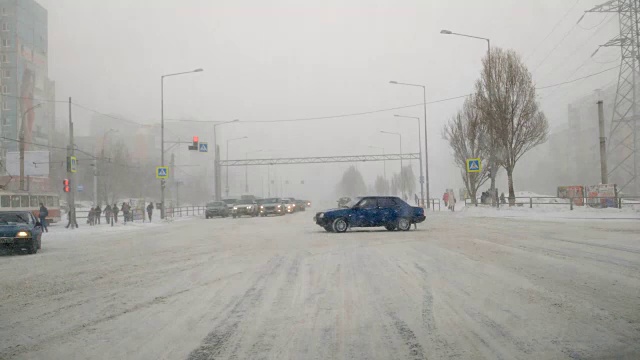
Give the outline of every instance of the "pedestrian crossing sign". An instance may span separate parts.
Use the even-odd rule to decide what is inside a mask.
[[[167,179],[169,178],[169,174],[168,167],[164,166],[159,166],[157,167],[156,168],[156,178],[159,179]]]
[[[208,143],[206,142],[200,142],[199,145],[199,152],[208,152]]]
[[[481,172],[482,168],[481,158],[471,158],[473,159],[468,159],[466,160],[467,168],[467,172],[470,173],[477,173]]]

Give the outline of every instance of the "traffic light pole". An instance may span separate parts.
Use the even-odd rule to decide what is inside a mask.
[[[68,165],[67,170],[70,181],[68,196],[69,216],[69,223],[72,229],[77,226],[77,223],[75,207],[75,193],[77,185],[76,184],[76,177],[74,172],[72,172],[72,167]],[[69,142],[68,155],[67,162],[70,162],[71,157],[75,155],[74,148],[74,137],[72,117],[72,101],[70,96],[69,98]]]

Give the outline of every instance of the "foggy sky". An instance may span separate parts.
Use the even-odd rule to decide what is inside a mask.
[[[574,25],[583,12],[602,0],[548,0],[431,0],[361,0],[285,1],[243,0],[221,1],[193,0],[157,0],[153,2],[125,0],[38,0],[49,12],[49,76],[56,81],[56,98],[74,97],[74,101],[106,113],[116,113],[140,123],[158,123],[160,114],[160,75],[203,67],[205,72],[165,79],[165,118],[185,117],[210,121],[238,119],[247,122],[314,117],[367,111],[420,103],[423,96],[419,88],[390,85],[389,80],[427,85],[427,101],[472,93],[486,49],[486,42],[438,33],[442,29],[490,38],[493,46],[516,49],[524,58],[539,86],[557,83],[615,66],[620,51],[616,48],[604,49],[589,59],[596,47],[617,34],[617,19],[606,18],[604,14],[587,15],[578,28]],[[397,137],[378,133],[383,130],[403,133],[403,152],[418,152],[417,124],[414,120],[393,118],[394,114],[423,117],[422,106],[363,116],[315,121],[275,123],[240,123],[220,127],[219,140],[243,136],[250,138],[233,144],[230,158],[244,158],[245,151],[266,150],[259,157],[313,156],[378,153],[370,145],[384,147],[387,153],[398,153]],[[431,192],[436,197],[447,187],[462,185],[448,147],[442,139],[442,127],[461,105],[462,99],[427,106]],[[552,129],[566,123],[567,102],[616,81],[616,70],[570,85],[538,92]],[[309,186],[333,187],[348,164],[280,167],[277,171],[293,181],[304,179]],[[382,163],[358,164],[369,185],[382,170]],[[203,138],[211,133],[210,126],[187,125]],[[76,122],[86,121],[92,113],[78,109],[74,116]],[[576,5],[544,43],[540,43],[569,9]],[[233,169],[234,179],[244,179],[244,169]],[[400,165],[387,162],[388,177]],[[57,118],[67,118],[66,108],[58,107]],[[603,21],[602,27],[588,30]],[[252,174],[267,171],[251,169]],[[518,166],[515,172],[527,170]]]

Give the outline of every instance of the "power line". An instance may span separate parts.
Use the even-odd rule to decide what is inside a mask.
[[[578,78],[571,80],[559,83],[546,86],[539,87],[535,88],[538,90],[542,90],[567,84],[586,79],[606,72],[612,70],[620,68],[619,64],[618,66],[613,67],[594,73]]]
[[[525,58],[525,60],[535,53],[538,48],[552,35],[557,28],[566,18],[569,14],[577,5],[580,1],[581,0],[577,0],[574,4],[563,16],[553,27],[549,33],[544,37],[542,41],[535,46],[531,53],[528,54]]]

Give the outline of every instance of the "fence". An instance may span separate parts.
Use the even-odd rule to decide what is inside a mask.
[[[165,209],[166,217],[169,218],[193,216],[203,215],[205,212],[206,206],[184,206],[182,207],[171,207]],[[149,221],[145,210],[141,209],[131,209],[130,215],[133,219],[132,222],[138,222],[143,223]],[[76,219],[79,224],[88,223],[88,217],[90,209],[78,208],[80,209],[76,209]],[[153,214],[156,219],[160,219],[160,209],[154,209]],[[121,210],[118,214],[118,222],[124,221],[124,215]],[[101,214],[101,223],[106,224],[106,218],[103,211]],[[63,215],[63,221],[66,220]]]
[[[554,205],[569,206],[570,210],[574,210],[574,206],[582,206],[596,208],[614,207],[619,209],[636,205],[640,205],[640,196],[606,197],[590,197],[568,198],[563,198],[547,196],[532,196],[528,197],[514,197],[514,206],[522,207],[528,205],[529,208],[533,208],[533,205]],[[471,198],[465,198],[465,206],[474,205]],[[508,199],[505,199],[506,203],[498,203],[496,207],[503,206],[509,206]],[[479,197],[475,206],[482,205],[491,205],[489,204],[482,204]],[[576,205],[576,202],[580,203],[585,205]],[[596,203],[592,202],[596,199]],[[604,206],[603,204],[608,204]]]

